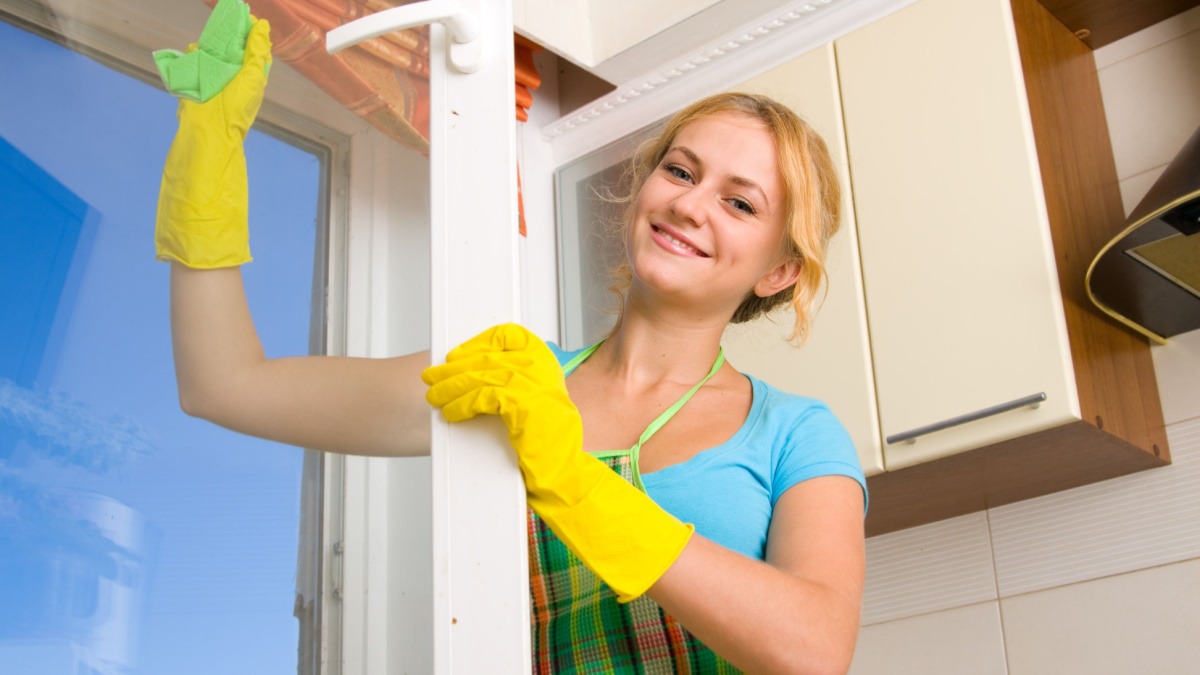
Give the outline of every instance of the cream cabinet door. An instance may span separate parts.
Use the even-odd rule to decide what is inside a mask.
[[[1009,0],[921,0],[835,42],[858,226],[886,466],[891,470],[1078,420],[1079,408],[1025,89]],[[886,442],[893,436],[1038,394],[1046,395],[1040,407],[1025,406],[920,436],[915,442]]]
[[[843,219],[841,228],[832,241],[827,257],[828,293],[815,321],[810,339],[800,350],[785,342],[794,324],[794,311],[776,311],[771,317],[727,328],[724,341],[726,353],[733,366],[786,391],[816,398],[826,402],[850,432],[865,473],[869,475],[883,471],[883,467],[853,203],[847,169],[845,141],[833,44],[827,44],[738,86],[735,90],[769,95],[793,108],[822,135],[838,168],[843,188]]]

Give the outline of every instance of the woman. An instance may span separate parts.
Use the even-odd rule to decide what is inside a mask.
[[[160,259],[171,260],[172,329],[183,410],[240,432],[328,452],[389,456],[423,454],[429,446],[428,397],[452,422],[485,413],[501,415],[508,426],[537,519],[531,551],[536,672],[678,672],[839,673],[848,670],[857,631],[863,572],[864,481],[847,434],[821,403],[781,392],[737,372],[721,355],[720,337],[727,322],[747,320],[784,301],[797,309],[797,336],[803,338],[822,271],[824,246],[837,227],[839,188],[822,140],[786,108],[765,98],[731,94],[707,99],[678,114],[637,159],[624,235],[628,257],[624,306],[610,338],[582,353],[563,353],[513,325],[495,327],[451,352],[445,365],[429,368],[428,352],[381,360],[328,357],[265,359],[248,313],[237,265],[250,259],[245,244],[245,185],[240,143],[261,102],[270,47],[264,20],[251,29],[243,69],[218,96],[204,105],[181,100],[180,127],[164,173],[156,240]]]

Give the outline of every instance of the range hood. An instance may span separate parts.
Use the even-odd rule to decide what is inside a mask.
[[[1200,133],[1198,129],[1129,216],[1124,230],[1101,250],[1089,268],[1085,284],[1090,298],[1105,313],[1159,344],[1164,344],[1169,337],[1200,328]]]

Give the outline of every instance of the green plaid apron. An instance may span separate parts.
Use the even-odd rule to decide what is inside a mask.
[[[615,592],[591,572],[530,509],[528,513],[533,656],[534,675],[633,674],[659,675],[688,674],[703,675],[741,672],[709,649],[645,595],[625,604],[618,603]],[[708,375],[650,425],[632,449],[593,453],[644,493],[645,489],[638,468],[639,447],[671,418],[698,389],[718,371],[724,360],[722,352]],[[599,343],[581,353],[562,367],[566,376],[594,351]]]

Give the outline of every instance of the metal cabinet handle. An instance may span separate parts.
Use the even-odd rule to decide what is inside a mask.
[[[892,444],[902,442],[915,443],[917,437],[974,421],[1026,406],[1037,408],[1048,396],[1042,392],[967,414],[891,436],[886,437],[886,444]]]
[[[328,32],[326,36],[326,49],[331,54],[359,43],[395,31],[437,22],[446,27],[451,39],[447,41],[450,62],[462,73],[476,72],[481,66],[483,58],[482,42],[478,20],[474,14],[460,5],[459,0],[428,0],[386,9],[345,24]]]

